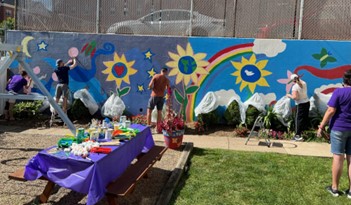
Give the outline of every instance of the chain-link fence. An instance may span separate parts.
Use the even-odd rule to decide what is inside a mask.
[[[217,36],[247,38],[312,39],[330,39],[347,40],[351,39],[351,0],[345,0],[176,0],[116,0],[112,1],[92,0],[16,0],[16,7],[17,29],[24,30],[55,31],[85,32],[94,33],[112,33],[142,35],[165,35],[188,36]]]

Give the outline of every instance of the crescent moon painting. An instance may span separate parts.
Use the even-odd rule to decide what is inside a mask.
[[[33,40],[35,38],[31,36],[27,36],[25,37],[24,37],[21,43],[21,44],[23,48],[23,52],[26,56],[31,57],[31,56],[28,51],[28,45],[29,41]]]

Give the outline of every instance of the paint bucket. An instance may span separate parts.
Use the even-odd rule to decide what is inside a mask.
[[[99,132],[97,131],[92,131],[90,135],[90,140],[95,141],[97,141],[99,138]]]
[[[105,132],[105,139],[107,140],[111,140],[112,139],[112,135],[113,129],[107,129]]]

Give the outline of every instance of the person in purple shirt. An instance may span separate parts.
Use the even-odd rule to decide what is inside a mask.
[[[342,174],[343,168],[343,163],[346,155],[349,182],[349,186],[346,192],[348,198],[351,199],[351,194],[349,190],[351,190],[351,132],[351,70],[349,70],[344,73],[343,80],[343,88],[339,88],[335,89],[328,103],[328,107],[322,120],[320,124],[317,132],[317,136],[320,137],[325,127],[328,123],[331,131],[330,135],[331,147],[331,151],[333,155],[332,170],[332,185],[327,187],[326,188],[329,193],[336,197],[343,193],[339,191],[339,184],[340,178]]]
[[[21,71],[21,73],[13,76],[9,79],[6,87],[7,92],[12,94],[23,93],[23,90],[24,86],[27,90],[29,88],[32,81],[32,79],[29,80],[29,82],[25,79],[29,76],[28,75],[26,71]],[[5,119],[8,120],[15,120],[14,116],[13,115],[13,108],[16,101],[15,99],[8,99],[10,100],[6,101],[5,107],[4,112],[5,110]]]

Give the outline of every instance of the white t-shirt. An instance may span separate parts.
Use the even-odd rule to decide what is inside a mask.
[[[294,100],[296,105],[308,102],[309,100],[307,94],[307,86],[306,82],[305,82],[301,80],[300,81],[302,85],[302,89],[298,84],[299,83],[295,83],[292,88],[292,91],[297,91],[298,95],[298,98]]]

